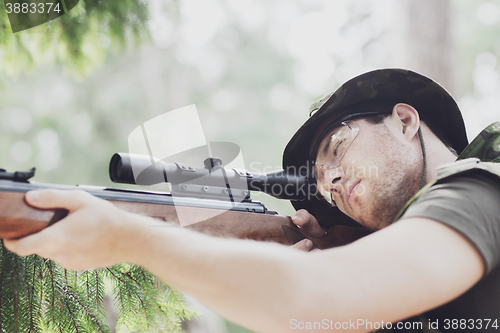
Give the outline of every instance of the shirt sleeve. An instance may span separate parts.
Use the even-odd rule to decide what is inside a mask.
[[[438,182],[412,204],[401,218],[418,217],[428,218],[444,224],[454,229],[464,235],[477,249],[483,258],[486,267],[485,276],[500,265],[500,179],[493,175],[489,175],[482,171],[474,170],[458,175],[449,177]]]

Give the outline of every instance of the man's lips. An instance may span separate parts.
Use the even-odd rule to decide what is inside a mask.
[[[358,186],[361,181],[361,180],[355,182],[354,183],[347,187],[347,193],[346,191],[347,197],[347,202],[351,209],[352,209],[352,199],[353,195],[356,191],[356,187]]]

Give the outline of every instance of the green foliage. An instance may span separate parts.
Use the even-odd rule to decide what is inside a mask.
[[[0,249],[0,332],[59,332],[63,333],[76,332],[113,332],[106,322],[106,311],[104,304],[107,283],[112,285],[112,292],[119,314],[118,327],[126,327],[137,332],[170,331],[179,329],[181,320],[193,318],[193,314],[188,308],[179,294],[160,282],[148,272],[137,266],[122,264],[110,268],[79,272],[66,270],[54,262],[34,255],[22,258],[6,250],[2,245]]]
[[[80,0],[77,6],[66,14],[48,23],[17,33],[13,33],[2,0],[0,0],[0,71],[12,76],[37,65],[57,62],[65,65],[69,72],[82,76],[86,75],[96,66],[102,63],[109,49],[117,51],[122,50],[129,44],[138,44],[149,39],[149,31],[147,25],[149,14],[148,6],[146,2],[139,0],[106,1],[98,0]],[[175,0],[171,2],[175,6]],[[162,6],[168,10],[167,6]]]

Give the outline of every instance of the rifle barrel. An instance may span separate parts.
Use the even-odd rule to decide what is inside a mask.
[[[278,170],[267,173],[252,173],[246,170],[230,169],[225,169],[219,164],[207,169],[207,162],[203,168],[180,163],[169,163],[156,158],[145,155],[121,153],[115,153],[111,159],[109,167],[109,173],[112,181],[118,183],[145,185],[150,185],[167,182],[173,185],[188,184],[195,184],[199,186],[217,186],[234,190],[250,190],[264,192],[279,199],[294,200],[302,200],[309,199],[317,194],[317,188],[314,179],[295,173]]]

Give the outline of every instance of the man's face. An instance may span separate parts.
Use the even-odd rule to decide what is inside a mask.
[[[336,206],[344,213],[368,228],[376,230],[385,227],[393,221],[399,211],[410,198],[418,191],[422,170],[422,153],[398,133],[398,126],[393,126],[389,116],[384,122],[376,125],[361,119],[348,122],[349,127],[342,125],[336,128],[323,139],[319,146],[316,161],[316,173],[320,187],[331,196]],[[339,156],[346,138],[349,146],[344,148],[343,155]]]

